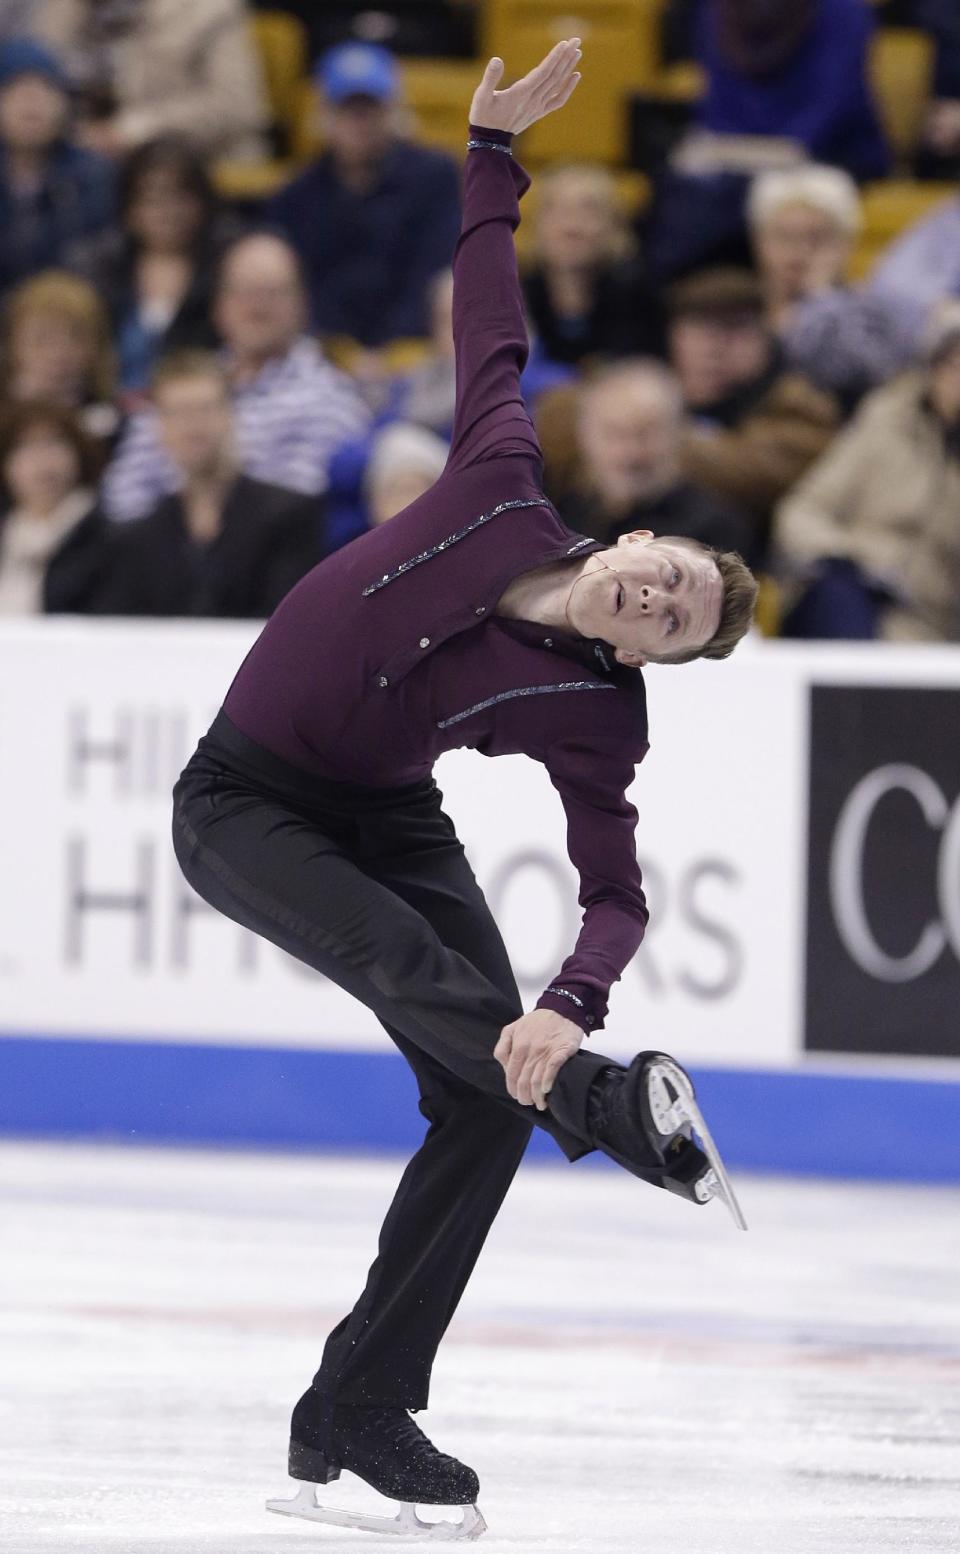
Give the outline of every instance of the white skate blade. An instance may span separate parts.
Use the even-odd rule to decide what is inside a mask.
[[[669,1059],[660,1059],[651,1064],[647,1077],[648,1100],[655,1123],[664,1137],[683,1131],[689,1137],[691,1132],[695,1132],[710,1162],[711,1170],[701,1180],[700,1186],[705,1190],[704,1202],[715,1196],[725,1203],[737,1227],[745,1232],[748,1227],[719,1152],[694,1096],[692,1084],[682,1069]]]
[[[328,1525],[390,1536],[401,1540],[422,1541],[427,1539],[449,1541],[459,1540],[474,1541],[486,1531],[486,1524],[476,1505],[463,1507],[463,1516],[460,1522],[447,1521],[429,1522],[419,1518],[415,1504],[403,1503],[395,1517],[358,1513],[321,1506],[316,1500],[317,1486],[302,1482],[295,1497],[291,1499],[274,1499],[266,1501],[266,1509],[283,1515],[293,1516]]]

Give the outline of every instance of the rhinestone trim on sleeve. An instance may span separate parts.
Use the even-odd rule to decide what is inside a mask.
[[[436,545],[408,559],[379,579],[363,588],[361,597],[366,597],[381,589],[402,575],[460,541],[467,535],[507,510],[537,506],[549,506],[548,500],[544,499],[513,499],[503,502],[447,537]]]
[[[608,691],[616,689],[611,685],[592,680],[554,684],[523,687],[501,692],[478,703],[460,712],[438,722],[437,728],[446,728],[490,707],[510,699],[552,693],[574,691]]]

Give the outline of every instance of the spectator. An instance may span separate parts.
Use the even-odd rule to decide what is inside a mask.
[[[362,436],[343,443],[331,462],[328,516],[328,533],[332,550],[349,541],[370,526],[364,483],[374,442],[390,423],[400,421],[429,431],[446,443],[452,432],[456,394],[456,370],[452,318],[453,279],[451,270],[440,271],[430,284],[431,337],[427,351],[415,367],[383,379],[378,385],[368,382],[362,391],[375,408],[375,420]],[[521,388],[529,408],[546,389],[572,380],[575,370],[531,358],[521,376]]]
[[[612,544],[622,534],[641,528],[663,535],[681,535],[723,549],[751,550],[751,529],[743,517],[683,477],[681,464],[686,422],[680,384],[671,370],[656,360],[635,359],[608,365],[578,387],[571,402],[569,390],[559,390],[573,409],[572,437],[554,421],[551,435],[549,399],[545,401],[544,444],[548,490],[566,522],[577,531]],[[550,461],[550,447],[572,445],[573,457],[557,477],[557,460]]]
[[[897,318],[915,353],[920,350],[931,320],[939,304],[960,295],[960,196],[944,202],[911,226],[885,252],[872,272],[866,287],[868,295]]]
[[[96,283],[109,309],[118,350],[120,383],[129,401],[145,392],[159,356],[179,348],[210,348],[217,343],[211,316],[213,275],[219,254],[237,234],[236,223],[222,215],[203,160],[188,144],[177,136],[164,136],[144,144],[128,158],[121,177],[120,203],[122,230],[114,229],[73,248],[69,256],[72,267]]]
[[[380,348],[396,339],[429,335],[429,282],[436,273],[450,265],[459,230],[459,168],[446,154],[408,142],[400,133],[397,69],[390,53],[377,45],[349,42],[323,54],[315,77],[321,93],[321,126],[325,150],[313,164],[273,199],[269,215],[286,231],[303,259],[311,291],[314,324],[326,334],[349,337],[364,349],[356,364],[357,372],[377,376],[382,368]]]
[[[0,252],[0,291],[42,268],[60,264],[67,246],[76,239],[100,231],[111,222],[114,212],[114,174],[108,161],[72,143],[68,136],[69,99],[66,79],[56,56],[32,40],[20,39],[0,45],[0,228],[4,234]]]
[[[827,447],[839,424],[840,414],[836,400],[787,367],[781,350],[765,318],[765,303],[761,285],[748,271],[716,270],[675,285],[668,299],[670,357],[681,383],[687,408],[697,422],[684,447],[683,468],[687,477],[754,518],[762,545],[774,505]]]
[[[855,420],[777,511],[775,544],[781,570],[788,581],[786,635],[805,637],[879,638],[902,641],[960,641],[960,303],[946,308],[934,327],[924,368],[876,391],[865,400]],[[800,602],[789,608],[806,584]]]
[[[0,428],[0,468],[4,510],[0,525],[0,616],[25,616],[61,612],[80,613],[95,609],[103,583],[109,546],[109,524],[98,509],[96,499],[97,457],[76,416],[62,405],[33,401],[10,408]]]
[[[166,131],[188,136],[204,154],[237,159],[261,159],[266,153],[265,131],[269,120],[261,69],[251,36],[245,0],[48,0],[37,12],[36,28],[63,56],[82,105],[84,142],[93,148],[116,158]]]
[[[539,351],[552,362],[578,366],[585,358],[656,354],[663,351],[663,321],[659,302],[646,283],[634,240],[619,204],[612,175],[602,167],[585,165],[559,167],[546,171],[538,186],[532,261],[524,270],[525,305]]]
[[[214,289],[214,319],[225,345],[224,360],[234,394],[240,467],[250,477],[314,496],[326,491],[330,458],[340,443],[364,431],[370,416],[349,380],[326,360],[318,345],[304,334],[306,297],[295,254],[284,240],[267,232],[239,238],[223,256]],[[104,482],[104,500],[111,517],[123,519],[143,516],[178,486],[177,473],[162,444],[152,410],[133,415]]]
[[[378,525],[388,520],[422,495],[437,481],[445,466],[449,450],[449,444],[421,426],[398,422],[385,427],[375,437],[365,476],[365,489],[369,524]]]
[[[234,420],[229,381],[216,356],[199,352],[180,352],[165,358],[158,366],[153,387],[160,439],[179,479],[179,491],[164,498],[149,516],[124,526],[117,536],[116,557],[102,603],[114,614],[164,616],[264,617],[322,555],[316,501],[242,475],[234,452]]]
[[[768,319],[781,341],[788,361],[822,388],[835,392],[851,408],[865,391],[901,370],[912,358],[911,332],[903,328],[898,311],[860,288],[846,287],[843,281],[861,221],[859,193],[850,175],[837,168],[807,164],[795,168],[762,174],[752,183],[747,208],[754,252],[767,302]]]
[[[84,280],[64,272],[50,270],[22,283],[9,295],[5,305],[0,393],[6,401],[45,400],[76,410],[86,434],[107,451],[117,433],[120,418],[116,405],[115,361],[108,317],[95,289]]]
[[[673,277],[703,265],[735,258],[743,239],[743,203],[747,188],[746,167],[754,167],[758,147],[765,141],[779,142],[780,155],[802,155],[846,169],[857,181],[882,177],[889,167],[889,156],[866,78],[867,51],[873,24],[864,0],[705,0],[698,17],[697,56],[706,73],[707,89],[699,114],[699,171],[688,158],[688,170],[669,173],[659,194],[648,243],[651,261],[659,278]]]

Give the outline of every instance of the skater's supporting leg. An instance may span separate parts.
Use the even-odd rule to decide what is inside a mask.
[[[340,1402],[390,1404],[418,1410],[427,1407],[430,1376],[436,1352],[523,1155],[531,1129],[527,1122],[460,1083],[452,1080],[396,1033],[394,1038],[417,1074],[422,1096],[420,1108],[431,1124],[423,1144],[406,1168],[380,1233],[378,1254],[356,1308],[330,1333],[314,1386],[317,1392]],[[294,1422],[294,1435],[299,1438],[317,1413],[308,1396]]]

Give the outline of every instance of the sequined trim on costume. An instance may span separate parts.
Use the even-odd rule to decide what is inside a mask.
[[[569,555],[586,545],[594,543],[594,541],[588,537],[577,540],[567,551],[566,554]]]
[[[499,693],[480,702],[459,713],[438,722],[437,728],[446,728],[490,707],[507,700],[522,697],[560,692],[595,690],[607,691],[616,689],[613,685],[606,685],[594,680],[588,680],[546,685],[540,685],[518,688]]]
[[[535,506],[549,506],[548,500],[544,499],[513,499],[500,503],[493,509],[481,515],[466,526],[450,535],[433,547],[405,561],[378,580],[365,587],[362,591],[362,596],[366,597],[381,589],[400,576],[458,542],[471,532],[507,510]]]
[[[546,989],[546,992],[567,998],[575,1004],[578,1008],[583,1009],[584,1007],[583,1001],[577,996],[567,989],[556,985],[552,985]]]
[[[610,673],[611,669],[610,663],[606,657],[600,644],[595,644],[594,649],[594,653],[601,664],[605,672]]]
[[[497,150],[509,155],[512,155],[511,147],[498,142],[486,139],[472,139],[467,142],[467,150],[482,148]]]

